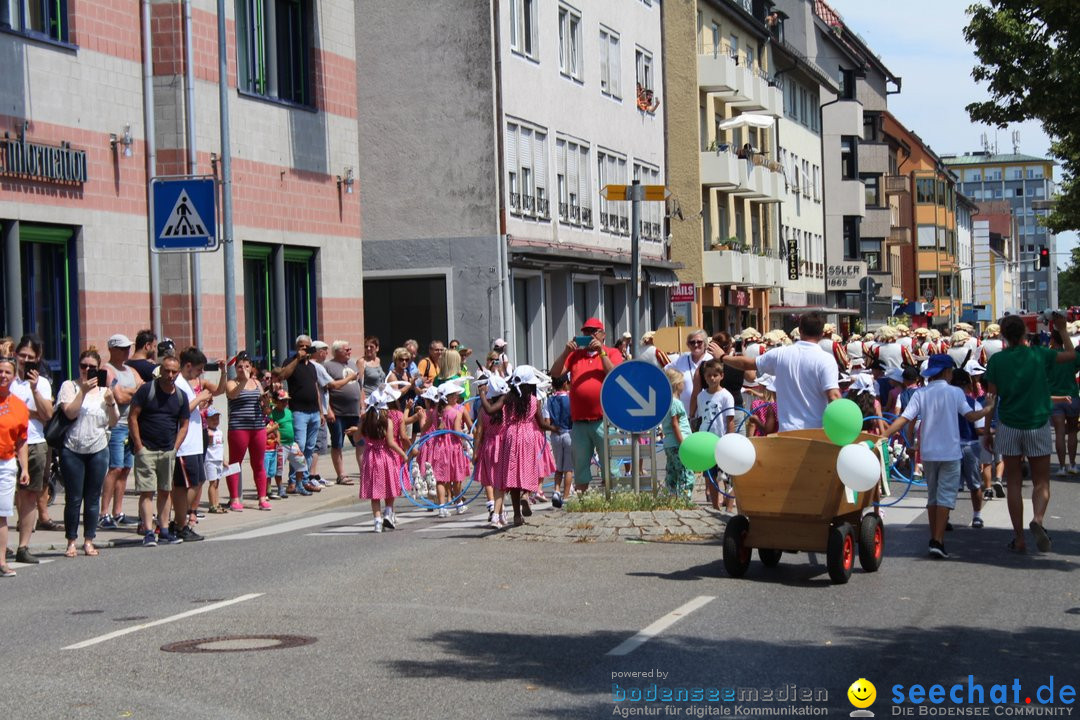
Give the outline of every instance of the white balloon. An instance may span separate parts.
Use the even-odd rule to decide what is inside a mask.
[[[742,475],[749,471],[753,466],[756,460],[756,451],[754,445],[746,436],[736,433],[729,433],[721,437],[715,447],[714,454],[718,467],[727,474],[735,476]]]
[[[879,459],[869,447],[862,443],[846,445],[840,450],[837,461],[837,472],[842,482],[849,488],[857,492],[867,492],[879,483],[881,470]]]

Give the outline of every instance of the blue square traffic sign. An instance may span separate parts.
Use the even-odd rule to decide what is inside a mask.
[[[659,425],[671,406],[673,396],[670,383],[665,373],[654,364],[646,361],[633,360],[618,364],[605,378],[601,390],[601,406],[610,423],[627,432],[636,433],[645,432]]]
[[[197,178],[163,179],[155,178],[151,182],[153,242],[152,250],[159,252],[212,251],[217,249],[216,202],[216,184],[214,178]]]

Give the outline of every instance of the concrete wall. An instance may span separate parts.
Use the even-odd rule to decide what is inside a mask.
[[[792,237],[797,230],[801,233],[800,259],[810,263],[808,269],[801,270],[800,278],[795,281],[787,280],[785,264],[784,291],[820,293],[825,291],[824,279],[816,274],[814,264],[825,264],[824,230],[824,192],[821,136],[809,130],[799,123],[785,117],[779,120],[780,158],[787,166],[788,185],[783,194],[783,201],[780,205],[780,224],[787,227],[787,238]],[[803,184],[809,183],[809,196],[805,195],[803,187],[795,188],[794,163],[798,163],[800,176]],[[812,169],[809,178],[802,177],[802,163],[805,159]],[[815,167],[817,171],[817,189],[813,188]]]
[[[382,277],[386,273],[445,275],[451,267],[446,304],[450,332],[471,348],[485,348],[506,330],[498,300],[498,245],[499,229],[492,8],[489,2],[462,3],[451,0],[361,0],[356,3],[355,30],[359,50],[357,66],[360,173],[360,197],[365,208],[363,257],[365,270]]]

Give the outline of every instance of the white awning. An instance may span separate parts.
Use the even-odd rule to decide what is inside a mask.
[[[772,127],[775,121],[774,117],[763,115],[750,113],[746,113],[720,122],[717,127],[720,130],[725,130],[748,126],[760,128],[765,128]]]

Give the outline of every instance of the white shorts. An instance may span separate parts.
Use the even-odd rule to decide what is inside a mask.
[[[222,461],[206,460],[204,468],[205,476],[207,481],[218,481],[224,477],[224,466]]]
[[[16,458],[6,460],[0,460],[0,517],[8,518],[14,516],[14,498],[17,481],[18,465]]]

